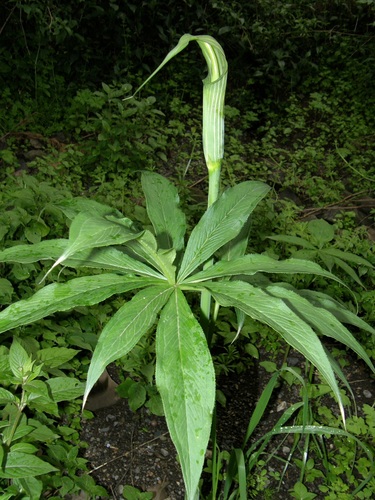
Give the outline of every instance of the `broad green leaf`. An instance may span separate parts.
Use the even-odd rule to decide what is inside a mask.
[[[349,252],[345,252],[338,249],[332,248],[327,248],[323,251],[332,257],[341,259],[345,261],[351,262],[360,266],[363,266],[372,268],[374,267],[370,262],[363,258]]]
[[[55,377],[47,380],[46,383],[49,387],[52,395],[52,397],[55,402],[66,401],[72,400],[79,397],[83,395],[85,387],[85,384],[76,379],[68,377]]]
[[[0,384],[6,385],[9,381],[9,380],[12,376],[12,374],[9,363],[9,355],[7,354],[3,354],[1,355],[0,356]]]
[[[11,282],[5,278],[0,278],[0,303],[3,304],[11,302],[11,298],[14,290]]]
[[[306,298],[313,304],[317,307],[324,308],[330,312],[342,323],[350,324],[370,333],[375,335],[375,329],[373,328],[359,317],[344,307],[338,302],[333,299],[329,296],[323,293],[309,290],[298,290],[298,294]]]
[[[9,391],[5,389],[0,387],[0,405],[5,405],[9,403],[14,403],[19,402],[19,398],[17,398],[14,394]]]
[[[53,240],[45,240],[33,245],[18,245],[10,247],[0,252],[0,262],[32,263],[43,260],[56,260],[62,252],[64,252],[69,242],[67,239],[57,239]]]
[[[65,261],[64,265],[75,268],[84,267],[104,269],[112,270],[126,274],[129,273],[133,273],[138,275],[158,278],[165,281],[165,277],[159,272],[140,261],[130,256],[120,248],[110,247],[104,248],[97,248],[83,252],[79,252]]]
[[[30,476],[25,478],[14,478],[13,482],[19,489],[27,494],[27,500],[40,500],[43,496],[43,482],[40,480]]]
[[[242,228],[239,234],[220,249],[221,258],[218,260],[226,261],[230,261],[245,255],[247,249],[251,226],[251,218],[250,216]],[[237,329],[236,336],[232,342],[236,340],[240,334],[245,320],[246,315],[242,311],[237,308],[235,308],[236,317],[237,321]],[[219,306],[216,302],[214,317],[217,317]],[[205,266],[205,270],[206,269],[211,266]]]
[[[88,198],[80,197],[75,197],[77,198],[67,199],[53,205],[61,209],[68,219],[73,220],[78,214],[83,213],[90,214],[93,216],[98,216],[103,217],[107,215],[114,215],[120,217],[124,216],[117,210],[107,205],[98,202]]]
[[[35,441],[40,441],[45,443],[52,442],[60,436],[52,431],[47,425],[41,424],[38,420],[30,418],[27,422],[36,428],[28,435]]]
[[[153,326],[157,315],[168,299],[171,292],[170,287],[160,285],[151,287],[145,290],[139,291],[130,301],[123,305],[109,321],[104,328],[100,336],[89,368],[83,406],[90,391],[109,363],[123,356],[129,352],[146,332]]]
[[[325,350],[329,359],[336,376],[339,379],[350,395],[352,400],[354,404],[354,410],[355,414],[357,412],[356,401],[353,391],[349,382],[337,360],[333,357],[331,353],[325,347]]]
[[[349,276],[361,286],[365,289],[365,287],[358,276],[356,272],[344,261],[336,257],[332,258],[333,262],[333,263],[339,267]]]
[[[251,227],[251,217],[249,217],[247,221],[237,236],[224,245],[220,252],[221,256],[220,260],[227,261],[233,260],[240,257],[245,256]]]
[[[66,363],[72,359],[80,352],[79,350],[63,347],[52,347],[38,350],[36,354],[38,360],[43,363],[44,366],[50,369],[58,367]]]
[[[324,270],[316,263],[299,259],[291,259],[279,261],[265,255],[255,254],[249,254],[234,260],[228,261],[219,261],[211,267],[193,275],[186,279],[184,283],[192,283],[226,276],[247,275],[252,275],[258,272],[292,274],[314,274],[326,277],[342,283],[338,278],[329,272]]]
[[[42,412],[49,413],[57,417],[59,414],[57,403],[51,396],[51,393],[47,383],[41,380],[33,380],[23,386],[27,395],[27,405],[30,409],[35,410]]]
[[[338,402],[343,420],[345,421],[345,415],[340,393],[332,367],[322,345],[317,335],[307,323],[298,316],[294,312],[282,299],[271,296],[262,290],[244,282],[223,282],[211,283],[204,284],[212,293],[216,300],[223,306],[227,307],[234,306],[242,310],[252,318],[268,325],[278,332],[291,346],[303,354],[320,372],[331,388]]]
[[[134,230],[132,221],[125,218],[116,218],[113,216],[104,216],[106,217],[95,216],[85,213],[80,213],[74,219],[70,227],[69,236],[69,244],[62,254],[53,265],[51,269],[62,263],[69,257],[80,251],[95,248],[122,244],[128,241],[136,238],[143,233]]]
[[[323,263],[326,265],[327,269],[331,270],[333,265],[329,265],[328,261],[327,261],[323,258],[322,257],[323,252],[317,249],[312,250],[306,249],[302,249],[296,251],[292,253],[292,257],[297,259],[306,260],[316,261],[319,257],[322,258]]]
[[[129,485],[125,485],[123,489],[122,497],[127,500],[150,500],[156,497],[153,492],[144,492],[140,493],[139,489]]]
[[[184,243],[184,236],[186,229],[186,224],[185,215],[179,207],[179,198],[177,190],[174,185],[162,176],[153,172],[142,172],[142,185],[146,198],[147,213],[153,225],[159,249],[169,249],[173,248],[178,251],[182,250]]]
[[[20,440],[25,436],[27,436],[32,430],[33,432],[33,427],[27,424],[27,417],[22,413],[20,420],[19,418],[20,414],[19,409],[14,405],[8,405],[7,410],[9,425],[3,428],[2,435],[2,442],[5,443],[10,444]],[[14,426],[16,426],[15,433],[14,430]],[[0,423],[4,424],[4,421]],[[24,408],[24,405],[21,407]]]
[[[0,469],[0,478],[21,478],[32,477],[57,471],[57,469],[50,464],[33,455],[27,453],[13,452],[9,452],[6,458],[4,469]]]
[[[46,400],[51,401],[50,392],[49,394],[47,383],[41,380],[31,380],[31,381],[23,385],[24,390],[28,393],[28,399],[31,400],[35,399],[40,396],[46,399]]]
[[[313,250],[317,250],[316,246],[315,246],[311,243],[305,239],[300,237],[295,236],[281,235],[277,235],[273,236],[268,236],[267,238],[275,241],[279,241],[285,243],[293,245],[301,246],[307,249]]]
[[[29,355],[26,351],[16,339],[14,339],[10,347],[9,352],[9,364],[12,372],[14,376],[18,381],[22,383],[23,378],[25,374],[29,373],[32,369],[33,365],[34,364]]]
[[[164,276],[148,266],[124,253],[120,248],[110,247],[105,247],[101,248],[88,249],[78,252],[64,261],[64,266],[75,268],[85,267],[112,270],[124,273],[134,273],[143,276],[153,276],[165,280]],[[8,248],[0,252],[0,262],[32,263],[43,260],[57,260],[66,250],[69,244],[69,240],[65,239],[57,239],[53,240],[46,240],[34,245],[19,245]]]
[[[131,410],[135,412],[138,409],[145,403],[147,394],[146,390],[143,384],[139,382],[134,382],[129,389],[128,395],[129,399],[129,406]]]
[[[156,381],[163,403],[166,419],[171,437],[178,452],[187,491],[187,499],[192,500],[195,496],[203,465],[211,428],[212,416],[215,398],[215,378],[212,360],[203,331],[189,307],[184,296],[180,290],[176,289],[163,310],[158,325],[156,339]]]
[[[18,442],[20,443],[16,443],[11,446],[10,451],[15,452],[15,451],[20,452],[32,454],[34,454],[38,452],[38,448],[35,446],[29,443],[23,442]]]
[[[328,336],[344,344],[358,354],[367,364],[374,373],[375,368],[366,352],[360,344],[346,328],[328,311],[323,308],[318,308],[313,305],[307,300],[291,290],[276,286],[271,286],[266,289],[273,296],[281,298],[289,304],[299,317],[301,317],[316,330],[324,335]]]
[[[56,283],[46,286],[38,291],[31,297],[13,304],[8,307],[0,313],[0,333],[16,327],[34,322],[57,311],[66,311],[79,306],[89,306],[100,302],[115,294],[122,293],[154,283],[156,281],[145,278],[139,278],[123,276],[118,276],[114,274],[103,274],[101,275],[77,278],[62,284]]]
[[[307,225],[308,230],[315,240],[319,246],[321,249],[325,244],[330,242],[334,237],[335,235],[335,227],[323,219],[315,219],[308,222]]]
[[[157,269],[168,281],[171,284],[175,282],[175,267],[172,265],[175,257],[175,250],[173,249],[165,251],[157,251],[157,243],[153,234],[150,231],[146,230],[139,238],[126,242],[125,246],[134,254],[139,258],[146,261],[149,264]]]
[[[179,273],[178,280],[181,282],[193,271],[200,265],[207,261],[215,251],[216,251],[239,234],[242,228],[247,221],[250,214],[262,198],[266,195],[270,188],[263,183],[254,181],[247,181],[233,187],[224,192],[213,205],[209,207],[193,230],[189,239]]]

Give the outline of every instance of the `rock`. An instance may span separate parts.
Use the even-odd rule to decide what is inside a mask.
[[[26,160],[27,161],[32,161],[39,157],[41,157],[45,155],[45,151],[41,149],[32,149],[34,150],[30,150],[25,153],[24,152],[24,157]]]
[[[276,411],[279,412],[285,410],[287,407],[287,402],[285,401],[281,401],[277,406]]]

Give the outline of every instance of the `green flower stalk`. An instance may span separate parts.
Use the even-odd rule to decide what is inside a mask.
[[[202,127],[203,149],[209,177],[208,207],[218,198],[220,187],[220,179],[221,165],[224,153],[224,104],[228,70],[228,64],[223,50],[221,46],[213,37],[206,35],[195,35],[185,34],[180,39],[177,45],[172,49],[159,66],[150,76],[138,89],[132,97],[144,86],[150,81],[161,68],[188,45],[190,41],[196,41],[199,45],[205,58],[208,69],[208,75],[203,81],[203,122]]]
[[[203,83],[203,123],[202,130],[204,155],[209,175],[209,183],[208,206],[215,202],[219,194],[221,166],[224,153],[224,106],[228,69],[227,62],[222,48],[216,40],[209,36],[201,36],[197,41],[201,48],[207,63],[208,69],[208,74]]]

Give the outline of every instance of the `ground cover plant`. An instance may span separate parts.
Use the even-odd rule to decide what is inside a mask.
[[[46,285],[30,298],[11,305],[0,314],[0,324],[3,332],[30,323],[55,312],[96,304],[113,295],[138,290],[131,300],[125,302],[106,325],[101,334],[90,365],[85,398],[108,363],[126,354],[156,324],[156,381],[163,403],[166,419],[181,462],[188,498],[195,498],[211,429],[215,395],[214,369],[209,350],[218,306],[235,308],[240,325],[245,314],[270,326],[317,367],[335,396],[344,420],[343,400],[334,373],[342,374],[323,348],[319,335],[329,336],[353,349],[374,370],[373,365],[365,350],[341,322],[354,324],[373,334],[373,329],[338,303],[321,293],[301,292],[282,282],[275,285],[265,279],[258,281],[263,274],[311,274],[340,282],[332,274],[313,262],[301,259],[277,260],[264,254],[245,254],[249,239],[249,218],[256,206],[269,193],[269,187],[260,181],[246,181],[220,193],[219,183],[223,150],[223,110],[227,69],[225,56],[219,44],[213,38],[185,36],[166,58],[164,64],[192,40],[199,42],[210,71],[204,83],[203,124],[203,145],[209,177],[208,209],[191,231],[185,247],[184,241],[186,226],[176,190],[170,182],[154,172],[143,172],[142,179],[148,217],[153,229],[142,227],[111,207],[79,197],[54,203],[70,221],[69,238],[35,242],[34,247],[18,245],[1,252],[3,262],[30,263],[55,260],[52,271],[60,264],[84,274],[62,283]],[[298,406],[285,413],[274,432],[313,432],[341,434],[337,429],[326,427],[319,429],[306,425],[284,429],[284,425]],[[260,419],[277,378],[274,377],[250,423],[247,439]],[[33,377],[33,361],[14,343],[12,349],[24,363],[27,369],[23,375]],[[201,297],[201,317],[199,323],[188,301],[194,292]],[[9,440],[5,443],[4,474],[9,474],[13,451]],[[5,403],[18,403],[11,391],[3,393]],[[233,470],[234,457],[240,463],[241,453],[238,449],[229,465],[229,471]],[[240,482],[240,496],[246,495],[246,483]],[[20,416],[16,416],[9,427],[17,427]],[[226,489],[228,495],[232,478],[229,474]],[[30,460],[31,449],[23,451]],[[9,360],[15,357],[9,350]]]

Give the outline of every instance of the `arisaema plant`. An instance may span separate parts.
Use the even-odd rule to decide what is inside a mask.
[[[43,260],[55,261],[52,268],[58,265],[79,269],[93,270],[93,274],[46,285],[29,298],[12,304],[0,313],[0,333],[33,322],[56,312],[96,304],[112,296],[133,293],[106,324],[98,339],[88,373],[84,400],[108,364],[127,354],[145,334],[156,327],[156,383],[161,396],[169,431],[176,448],[181,466],[188,500],[196,498],[210,432],[215,402],[215,378],[213,364],[205,331],[190,305],[192,294],[203,295],[202,308],[207,320],[212,309],[222,306],[235,308],[239,316],[246,315],[273,328],[292,346],[314,364],[331,388],[344,418],[344,409],[334,371],[335,367],[321,341],[323,334],[341,342],[353,350],[375,371],[372,363],[365,351],[343,323],[354,324],[373,334],[373,329],[333,300],[321,294],[303,293],[283,284],[257,279],[262,274],[310,273],[335,280],[335,276],[314,263],[299,259],[280,261],[258,254],[246,254],[249,232],[249,218],[259,202],[266,196],[270,188],[262,182],[247,181],[221,192],[219,187],[221,163],[224,149],[224,102],[227,73],[227,62],[221,46],[212,37],[184,35],[176,46],[167,56],[157,71],[192,41],[199,43],[208,66],[208,76],[203,82],[203,147],[209,175],[208,207],[190,234],[186,234],[185,216],[180,208],[177,190],[167,179],[154,172],[142,172],[142,182],[148,215],[153,229],[141,229],[123,214],[108,206],[82,198],[68,200],[58,206],[71,221],[68,239],[47,240],[33,245],[14,246],[0,252],[0,261],[28,263]]]

